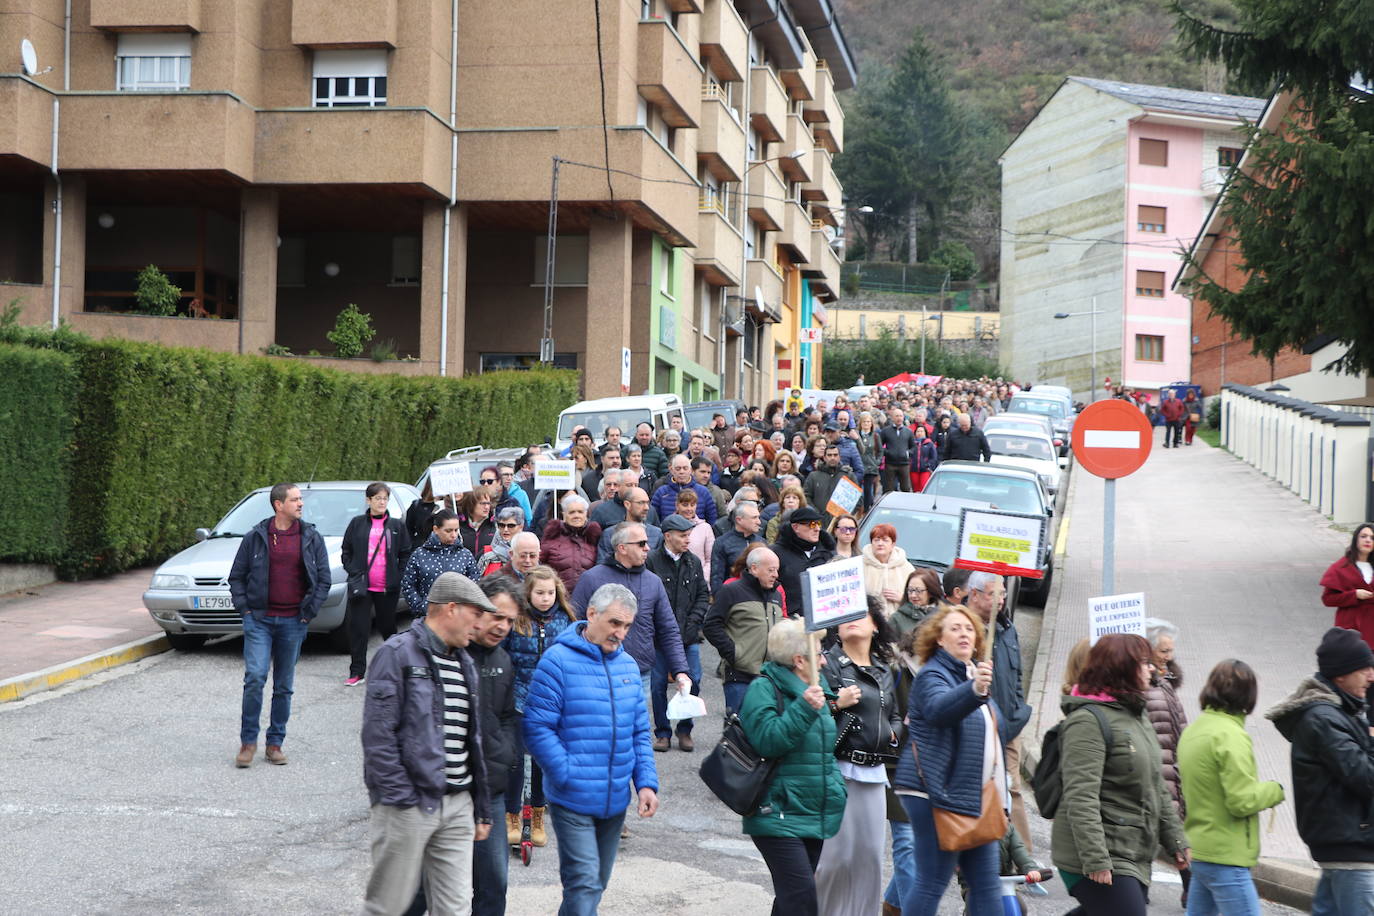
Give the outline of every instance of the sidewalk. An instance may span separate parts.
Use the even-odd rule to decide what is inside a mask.
[[[1295,827],[1288,744],[1262,713],[1289,694],[1299,679],[1315,670],[1315,648],[1323,632],[1332,625],[1334,613],[1320,604],[1318,580],[1328,565],[1344,550],[1349,537],[1298,498],[1240,460],[1199,440],[1190,448],[1162,449],[1162,434],[1156,430],[1155,446],[1142,470],[1117,482],[1116,593],[1145,592],[1147,614],[1168,619],[1181,628],[1176,655],[1186,677],[1180,694],[1191,721],[1198,713],[1197,695],[1209,671],[1220,659],[1235,657],[1247,661],[1259,674],[1259,703],[1247,721],[1261,778],[1283,782],[1289,800],[1261,818],[1263,857],[1256,879],[1302,888],[1312,863]],[[1047,615],[1029,695],[1037,710],[1027,743],[1037,750],[1044,732],[1059,720],[1060,680],[1070,648],[1087,634],[1087,601],[1101,590],[1103,481],[1075,467],[1059,541],[1057,601]]]
[[[107,579],[72,583],[61,582],[0,597],[0,704],[168,649],[162,628],[155,623],[142,605],[141,596],[150,581],[152,568],[129,571]]]

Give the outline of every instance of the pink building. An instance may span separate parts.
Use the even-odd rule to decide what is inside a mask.
[[[1182,264],[1181,252],[1191,245],[1244,141],[1242,122],[1258,120],[1265,100],[1070,76],[1003,154],[1002,359],[1018,378],[1069,385],[1084,400],[1095,380],[1099,395],[1107,380],[1150,391],[1190,377],[1191,301],[1169,289]]]

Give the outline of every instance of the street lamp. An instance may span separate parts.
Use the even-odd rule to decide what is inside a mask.
[[[922,308],[921,341],[920,356],[920,374],[925,375],[925,356],[926,334],[926,322],[934,320],[942,321],[942,315],[932,316],[926,317],[926,307],[923,299]]]
[[[1091,299],[1092,308],[1088,311],[1070,312],[1058,312],[1053,315],[1054,319],[1060,320],[1084,316],[1091,316],[1091,345],[1090,394],[1089,403],[1096,401],[1096,316],[1105,313],[1096,307],[1096,296]]]

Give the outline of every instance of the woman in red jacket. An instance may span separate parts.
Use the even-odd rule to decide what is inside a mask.
[[[1367,644],[1374,648],[1374,583],[1374,569],[1371,565],[1370,555],[1374,550],[1374,523],[1365,523],[1358,527],[1345,554],[1327,569],[1319,582],[1323,589],[1322,601],[1325,606],[1337,608],[1334,626],[1358,630]]]

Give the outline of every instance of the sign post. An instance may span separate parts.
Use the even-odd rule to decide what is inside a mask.
[[[818,649],[819,632],[831,627],[864,617],[868,612],[867,596],[864,583],[863,558],[859,556],[846,560],[833,562],[803,571],[801,575],[801,585],[805,626],[808,633],[808,641],[811,681],[812,686],[819,684]]]
[[[1077,461],[1088,472],[1104,479],[1104,515],[1102,593],[1109,596],[1114,592],[1115,479],[1132,474],[1143,465],[1152,448],[1152,429],[1146,417],[1132,404],[1119,400],[1107,400],[1091,404],[1077,416],[1072,435],[1072,450]]]

